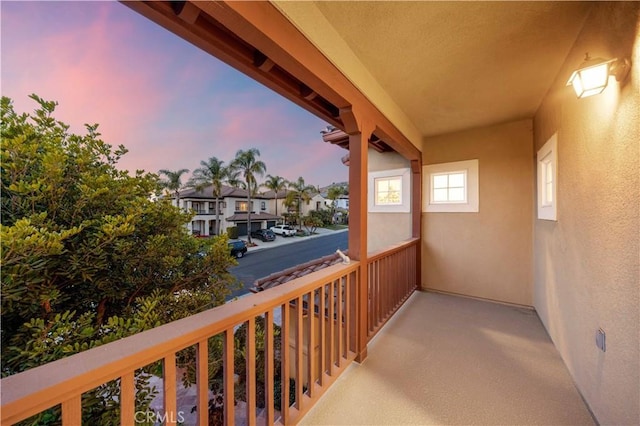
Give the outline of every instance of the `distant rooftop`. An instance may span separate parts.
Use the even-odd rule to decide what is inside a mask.
[[[249,290],[255,293],[260,292],[265,290],[285,283],[335,264],[342,262],[341,257],[336,253],[298,265],[270,275],[266,277],[259,279],[254,282],[254,287]]]

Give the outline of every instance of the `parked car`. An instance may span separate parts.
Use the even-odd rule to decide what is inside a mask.
[[[261,229],[254,231],[251,233],[251,237],[258,238],[262,240],[264,242],[271,241],[275,240],[276,237],[274,232],[269,229]]]
[[[228,244],[229,246],[231,255],[236,257],[237,258],[241,258],[245,255],[247,251],[247,247],[244,241],[240,240],[231,240]]]
[[[293,236],[296,234],[296,230],[291,227],[288,225],[287,225],[282,224],[271,227],[270,230],[274,233],[278,235],[287,236]]]

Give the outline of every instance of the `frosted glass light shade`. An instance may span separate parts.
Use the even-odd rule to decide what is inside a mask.
[[[598,94],[602,92],[607,87],[609,76],[609,65],[615,60],[605,60],[599,58],[595,59],[589,59],[583,63],[579,69],[574,71],[566,85],[572,85],[577,97],[582,98]]]

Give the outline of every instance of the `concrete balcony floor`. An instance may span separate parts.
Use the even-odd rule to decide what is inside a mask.
[[[434,293],[416,292],[368,345],[368,358],[361,364],[353,363],[300,423],[306,425],[408,425],[412,424],[497,425],[582,425],[595,424],[558,353],[534,311],[505,305]]]

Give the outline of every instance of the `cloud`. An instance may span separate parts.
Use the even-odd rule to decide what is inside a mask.
[[[17,112],[31,111],[37,106],[26,96],[31,93],[59,102],[56,118],[71,125],[71,132],[84,133],[83,123],[99,123],[103,140],[113,145],[124,144],[130,151],[121,161],[120,167],[128,170],[143,169],[154,172],[160,169],[197,168],[201,160],[214,156],[229,163],[238,149],[259,148],[270,173],[293,179],[303,175],[309,183],[322,185],[347,178],[347,170],[339,161],[345,151],[322,142],[319,131],[327,124],[304,110],[120,4],[113,2],[2,2],[2,94],[13,99]]]

